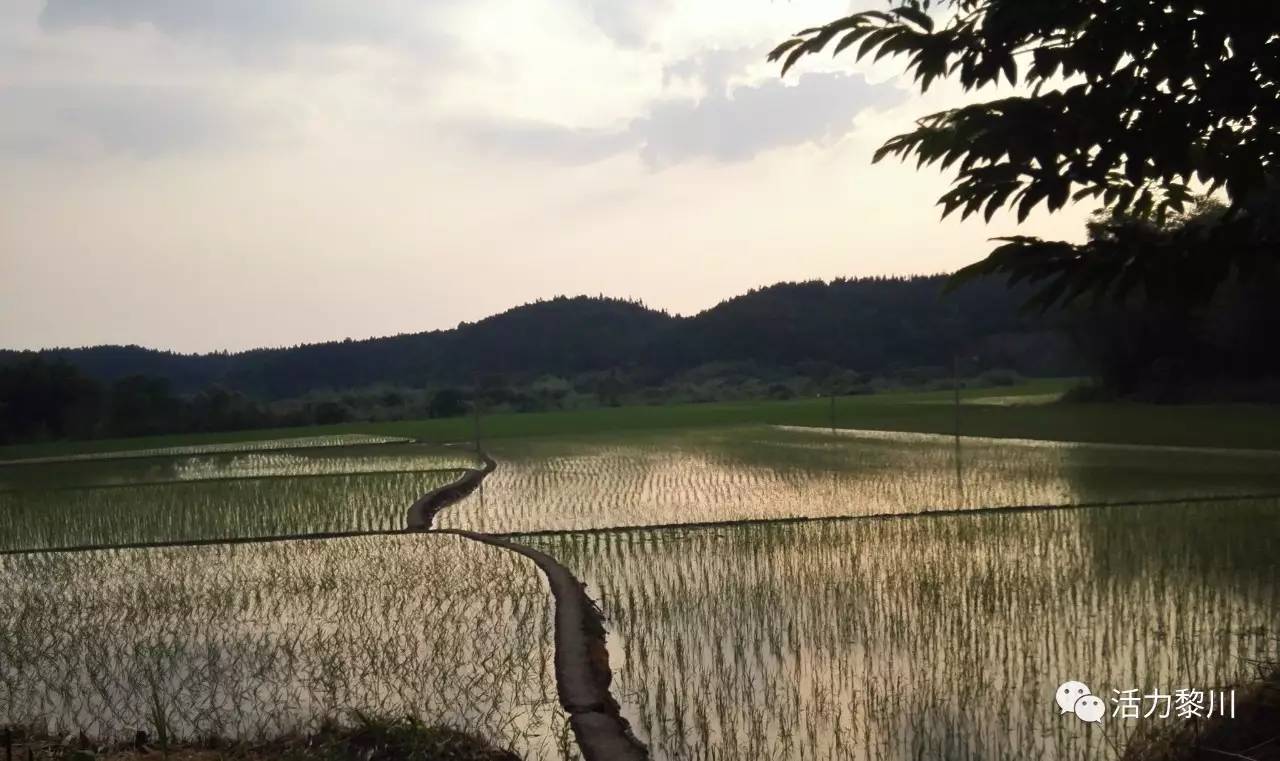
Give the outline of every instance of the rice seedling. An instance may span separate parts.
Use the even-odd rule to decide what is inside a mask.
[[[416,444],[380,444],[307,448],[289,448],[244,452],[186,455],[87,459],[0,466],[0,491],[78,488],[84,487],[278,476],[292,477],[357,473],[387,473],[459,468],[475,465],[475,458],[468,449]]]
[[[0,491],[0,550],[28,550],[75,546],[268,537],[325,532],[388,531],[403,528],[406,508],[424,492],[449,482],[475,458],[465,450],[415,445],[382,445],[373,447],[332,447],[324,449],[36,464],[0,469],[0,477],[18,485]]]
[[[1274,539],[1280,532],[1280,500],[940,516],[536,537],[530,541],[568,564],[599,595],[612,622],[612,662],[620,665],[615,684],[628,716],[659,759],[1113,758],[1137,723],[1108,719],[1098,727],[1061,714],[1052,697],[1059,682],[1080,678],[1108,701],[1113,691],[1217,687],[1248,672],[1248,662],[1274,647],[1280,598]]]
[[[315,731],[328,719],[352,714],[414,717],[477,734],[530,759],[562,758],[565,717],[558,703],[552,673],[552,619],[545,582],[531,563],[518,556],[451,536],[413,535],[234,546],[16,555],[0,561],[0,724],[34,725],[52,733],[130,739],[139,728],[172,741],[216,737],[252,741]]]
[[[483,502],[441,515],[441,526],[495,532],[528,532],[802,517],[820,517],[1027,505],[1062,505],[1280,492],[1280,453],[1061,443],[1028,440],[964,439],[958,467],[953,439],[934,435],[757,426],[706,430],[494,442],[491,453],[503,464],[484,485]]]
[[[456,476],[449,472],[365,474],[163,483],[133,486],[0,493],[0,549],[25,550],[76,546],[280,536],[324,532],[394,530],[403,528],[406,506],[426,490],[445,484]]]
[[[116,459],[255,451],[287,449],[297,449],[365,444],[403,443],[411,440],[403,437],[368,434],[343,433],[318,436],[271,439],[147,448],[0,460],[0,465],[31,464],[72,461],[90,461],[102,459]]]
[[[1096,758],[1124,745],[1125,723],[1073,724],[1053,710],[1052,688],[1067,678],[1083,678],[1098,690],[1220,686],[1274,640],[1280,585],[1272,544],[1280,526],[1280,499],[1014,513],[962,511],[1025,505],[1072,505],[1280,493],[1280,454],[969,438],[957,452],[948,436],[760,426],[497,441],[491,451],[501,465],[472,497],[439,513],[437,526],[486,532],[582,531],[519,538],[560,559],[588,583],[610,617],[614,692],[657,759]],[[517,555],[439,535],[382,536],[276,544],[0,555],[0,723],[37,724],[49,731],[111,736],[146,727],[156,736],[253,738],[310,731],[343,712],[411,716],[472,731],[532,758],[573,757],[573,744],[552,683],[549,605],[542,577]],[[413,500],[476,463],[465,450],[388,442],[374,445],[218,451],[0,466],[0,550],[401,529]],[[887,519],[681,528],[683,524],[783,518],[889,515]]]

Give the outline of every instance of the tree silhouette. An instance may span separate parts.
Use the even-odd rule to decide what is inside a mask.
[[[1153,299],[1206,300],[1230,276],[1245,278],[1277,269],[1277,161],[1280,143],[1280,3],[1234,0],[955,0],[934,2],[897,2],[889,11],[863,11],[799,33],[773,50],[768,59],[782,62],[782,72],[833,43],[835,54],[850,49],[856,58],[906,55],[907,69],[923,92],[938,79],[955,80],[967,91],[1003,82],[1026,87],[1026,93],[924,116],[913,131],[891,138],[875,155],[876,162],[890,155],[956,171],[952,188],[938,200],[945,214],[993,216],[1001,207],[1015,211],[1020,222],[1040,203],[1055,212],[1071,200],[1095,199],[1111,214],[1157,221],[1193,206],[1197,190],[1226,195],[1226,210],[1209,224],[1177,227],[1177,233],[1140,240],[1101,236],[1079,245],[1024,236],[1002,238],[988,257],[959,271],[953,283],[991,272],[1037,285],[1031,304],[1044,308],[1084,295],[1124,297],[1136,290]]]
[[[1081,312],[1073,328],[1078,346],[1094,371],[1102,394],[1158,401],[1183,401],[1200,398],[1227,398],[1250,401],[1275,400],[1278,387],[1273,379],[1280,377],[1280,357],[1271,346],[1280,324],[1280,303],[1273,297],[1280,283],[1274,278],[1260,277],[1246,280],[1234,279],[1220,287],[1212,299],[1198,304],[1175,298],[1158,299],[1135,297],[1123,302]],[[1096,214],[1088,225],[1090,239],[1134,248],[1171,247],[1170,241],[1197,237],[1200,230],[1215,225],[1227,212],[1227,207],[1213,199],[1202,199],[1189,213],[1168,215],[1162,222],[1120,214]]]

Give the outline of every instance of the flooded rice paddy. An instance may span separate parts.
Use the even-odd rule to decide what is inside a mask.
[[[16,459],[0,460],[0,465],[72,462],[207,454],[320,448],[392,443],[407,443],[409,438],[361,434],[334,434],[336,435],[274,439],[138,449]]]
[[[455,479],[460,469],[476,462],[473,455],[457,448],[410,444],[166,456],[73,462],[59,461],[0,468],[0,550],[41,549],[75,546],[266,537],[311,533],[392,530],[402,528],[407,507],[423,493]]]
[[[250,740],[315,729],[322,719],[348,717],[350,711],[447,723],[490,738],[530,759],[564,757],[568,724],[557,700],[552,670],[552,611],[542,575],[525,558],[452,536],[419,534],[244,545],[6,556],[0,562],[0,724],[36,725],[53,732],[94,737],[130,737],[137,727],[174,738],[229,737]]]
[[[615,694],[636,731],[660,759],[1112,758],[1138,722],[1084,724],[1053,706],[1053,688],[1078,678],[1098,692],[1226,686],[1280,645],[1280,498],[1211,499],[1280,493],[1280,453],[975,439],[925,435],[754,426],[750,427],[499,441],[486,445],[500,465],[476,494],[440,514],[441,526],[517,534],[574,570],[608,614]],[[540,574],[521,557],[450,536],[404,535],[246,545],[16,554],[0,561],[0,724],[33,722],[98,737],[165,725],[172,735],[253,738],[307,726],[337,711],[407,713],[472,729],[531,759],[572,757],[574,749],[551,677],[550,603]],[[399,529],[411,502],[476,463],[462,448],[360,441],[351,446],[251,447],[0,465],[0,550]],[[687,524],[836,517],[852,520],[680,527]],[[1010,512],[987,507],[1106,505],[1092,508]]]
[[[1280,500],[960,515],[537,537],[534,545],[562,559],[601,599],[612,626],[610,646],[625,714],[660,759],[1111,759],[1138,722],[1116,720],[1088,726],[1053,705],[1054,690],[1064,680],[1082,680],[1108,701],[1113,689],[1172,690],[1221,686],[1250,672],[1249,659],[1276,653],[1280,589],[1275,546],[1280,535]]]
[[[1238,451],[963,438],[958,459],[954,439],[939,435],[758,426],[728,429],[583,437],[576,439],[495,441],[489,449],[502,465],[484,485],[483,503],[441,515],[441,525],[493,532],[524,532],[806,517],[852,516],[995,507],[1088,504],[1263,493],[1280,495],[1280,452]]]

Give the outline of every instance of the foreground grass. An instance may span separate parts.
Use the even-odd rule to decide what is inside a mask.
[[[10,745],[0,750],[15,759],[56,759],[60,761],[129,761],[146,758],[167,758],[182,761],[211,761],[220,760],[265,761],[272,758],[281,761],[521,761],[515,754],[497,748],[480,738],[444,726],[428,726],[412,720],[387,720],[358,717],[353,725],[328,724],[311,736],[288,737],[257,744],[237,744],[214,741],[170,746],[141,733],[135,742],[118,746],[96,746],[84,739],[65,741],[48,737],[26,736],[19,728],[7,737],[0,730],[0,746]]]
[[[1131,403],[1009,403],[1022,396],[1039,400],[1067,389],[1069,380],[1041,380],[1011,387],[963,390],[959,422],[963,435],[1046,439],[1064,441],[1280,449],[1280,405],[1158,405]],[[758,423],[829,426],[832,419],[829,399],[811,399],[624,407],[539,413],[507,413],[485,416],[482,425],[485,438],[570,435],[620,431]],[[411,437],[439,443],[471,439],[475,425],[469,417],[373,423],[365,422],[293,428],[36,444],[0,447],[0,459],[354,433]],[[955,431],[957,419],[950,391],[934,392],[899,392],[839,398],[834,408],[837,427],[950,434]],[[983,403],[995,397],[1006,403]]]
[[[1206,721],[1186,720],[1167,725],[1152,724],[1148,730],[1132,740],[1125,749],[1120,761],[1221,761],[1232,758],[1247,761],[1280,761],[1280,662],[1259,664],[1259,677],[1240,692],[1234,717],[1217,716]]]

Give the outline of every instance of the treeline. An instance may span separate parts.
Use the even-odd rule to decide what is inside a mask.
[[[951,376],[953,356],[962,353],[969,376],[996,370],[995,378],[1077,371],[1078,364],[1062,334],[1049,320],[1018,313],[1018,294],[997,283],[980,283],[943,298],[943,276],[784,283],[738,296],[691,318],[676,317],[627,300],[581,297],[544,300],[450,330],[246,352],[185,355],[127,345],[0,354],[0,440],[13,441],[240,429],[463,414],[473,402],[492,410],[535,411],[604,405],[787,397],[818,393],[867,393],[886,387],[932,383]]]
[[[166,378],[176,394],[192,394],[216,385],[264,400],[296,398],[318,391],[340,392],[378,385],[417,387],[472,384],[480,374],[501,373],[522,384],[544,375],[567,377],[616,369],[665,379],[705,364],[727,361],[752,362],[765,367],[788,367],[804,361],[824,361],[859,372],[874,373],[926,366],[947,366],[957,351],[976,357],[984,367],[1006,367],[1031,376],[1078,370],[1078,362],[1052,321],[1018,313],[1023,294],[996,282],[980,282],[943,297],[944,276],[782,283],[734,298],[692,317],[675,317],[634,302],[603,298],[558,298],[521,306],[486,319],[447,330],[234,353],[186,355],[128,346],[44,350],[45,358],[62,357],[89,376],[106,384],[135,374]]]
[[[1280,307],[1274,283],[1253,281],[1224,288],[1213,303],[1193,307],[1133,302],[1124,306],[1089,304],[1044,315],[1021,310],[1028,292],[994,281],[978,281],[943,295],[944,276],[784,283],[743,294],[691,318],[675,317],[626,300],[579,297],[536,302],[451,330],[230,354],[183,355],[128,346],[0,354],[0,441],[13,441],[242,429],[465,414],[474,403],[486,410],[535,411],[639,403],[689,402],[871,393],[891,387],[946,387],[958,363],[963,376],[988,384],[1011,383],[1021,376],[1092,374],[1099,383],[1081,396],[1177,401],[1193,398],[1269,400],[1280,399],[1280,356],[1271,348],[1280,326]]]
[[[106,384],[87,377],[64,359],[33,356],[0,367],[0,444],[50,440],[123,437],[168,433],[230,431],[363,421],[379,421],[462,416],[478,407],[483,412],[539,412],[632,404],[693,403],[732,400],[787,399],[806,396],[868,394],[891,388],[950,388],[951,368],[913,368],[898,375],[860,373],[823,361],[806,361],[789,368],[767,367],[750,362],[714,362],[668,377],[640,368],[588,372],[574,376],[542,375],[528,382],[496,372],[479,375],[471,385],[422,388],[380,386],[336,392],[320,392],[296,399],[262,401],[217,385],[193,394],[176,394],[168,380],[151,376],[131,376]],[[1021,376],[1009,370],[989,370],[973,375],[967,366],[965,384],[1000,387],[1018,382]]]
[[[135,374],[106,384],[89,377],[62,358],[49,359],[36,354],[0,366],[0,444],[42,440],[126,437],[159,434],[227,431],[340,423],[355,420],[384,420],[414,417],[449,417],[465,414],[475,402],[500,408],[511,391],[499,386],[469,390],[446,388],[430,390],[378,388],[340,395],[323,394],[297,399],[265,402],[217,385],[193,394],[176,394],[168,379]]]
[[[0,366],[0,443],[50,439],[116,437],[196,431],[225,431],[284,425],[299,425],[314,421],[315,415],[278,415],[267,410],[264,405],[234,391],[215,387],[184,398],[174,394],[169,379],[135,374],[106,384],[89,377],[64,359],[34,355]]]
[[[1123,304],[1104,304],[1076,311],[1070,324],[1072,337],[1094,381],[1074,396],[1079,399],[1124,399],[1162,403],[1205,401],[1280,403],[1280,353],[1276,349],[1280,334],[1280,277],[1263,275],[1245,281],[1236,277],[1223,284],[1209,303],[1191,305],[1150,301],[1140,297]]]
[[[1070,322],[1074,340],[1094,377],[1093,386],[1082,388],[1078,398],[1121,398],[1160,402],[1213,401],[1280,402],[1280,354],[1275,349],[1280,328],[1280,238],[1276,235],[1275,212],[1280,211],[1280,193],[1274,188],[1257,199],[1253,212],[1235,212],[1235,225],[1255,214],[1263,223],[1252,243],[1233,239],[1243,250],[1198,250],[1214,227],[1225,223],[1233,213],[1216,199],[1204,197],[1186,212],[1154,219],[1118,214],[1096,213],[1087,226],[1090,244],[1099,246],[1099,251],[1126,252],[1135,257],[1127,265],[1132,277],[1121,278],[1112,288],[1100,287],[1072,310]]]

